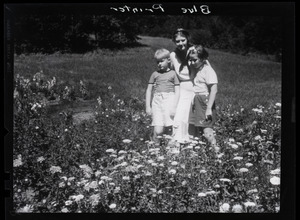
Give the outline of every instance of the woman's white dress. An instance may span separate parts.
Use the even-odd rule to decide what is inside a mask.
[[[174,119],[173,132],[173,136],[174,140],[180,143],[184,143],[189,141],[190,140],[188,131],[189,125],[189,117],[191,105],[192,101],[194,97],[193,83],[190,79],[189,71],[186,65],[184,68],[180,71],[178,75],[180,82],[180,94],[178,104],[176,109],[176,113]]]

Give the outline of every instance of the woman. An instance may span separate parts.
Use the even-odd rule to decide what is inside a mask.
[[[176,142],[183,144],[190,141],[189,134],[189,126],[192,130],[192,128],[189,124],[189,118],[191,103],[194,97],[193,82],[193,78],[190,74],[187,63],[187,56],[189,48],[192,46],[189,41],[190,35],[185,29],[180,28],[175,31],[172,39],[176,46],[176,49],[170,54],[170,58],[174,69],[179,79],[180,83],[180,95],[175,115],[174,120],[173,133],[173,137]],[[190,133],[194,133],[191,130]]]

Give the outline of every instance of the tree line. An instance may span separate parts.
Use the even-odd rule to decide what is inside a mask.
[[[280,17],[264,16],[202,16],[170,15],[127,15],[123,14],[113,15],[66,15],[62,14],[56,15],[32,15],[19,16],[15,21],[15,50],[16,54],[41,52],[42,53],[52,53],[57,51],[82,53],[99,48],[118,48],[137,45],[138,35],[144,35],[171,38],[174,31],[179,27],[181,27],[192,31],[195,41],[201,43],[210,48],[244,54],[251,53],[261,53],[280,56],[282,45],[282,22]]]

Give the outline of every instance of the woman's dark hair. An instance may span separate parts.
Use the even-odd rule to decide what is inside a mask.
[[[189,31],[185,30],[187,29],[182,28],[178,28],[173,34],[173,35],[172,39],[174,43],[175,41],[177,36],[181,36],[186,38],[187,40],[187,46],[188,48],[192,46],[190,43],[190,36]],[[182,63],[183,67],[185,65],[187,65],[186,54],[181,51],[180,50],[176,48],[174,52],[175,52],[177,56]]]
[[[190,38],[190,34],[189,33],[186,29],[181,28],[177,28],[179,29],[175,29],[177,30],[173,33],[172,40],[175,42],[176,37],[178,36],[182,36],[186,38],[189,43]]]

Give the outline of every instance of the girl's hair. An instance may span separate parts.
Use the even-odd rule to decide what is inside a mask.
[[[154,58],[157,59],[169,58],[170,56],[170,51],[164,48],[159,48],[161,49],[157,49],[154,55]]]
[[[201,45],[195,45],[193,49],[191,49],[187,55],[188,58],[190,56],[188,55],[195,54],[199,57],[197,58],[200,58],[202,60],[207,60],[209,56],[209,55],[206,49]]]

